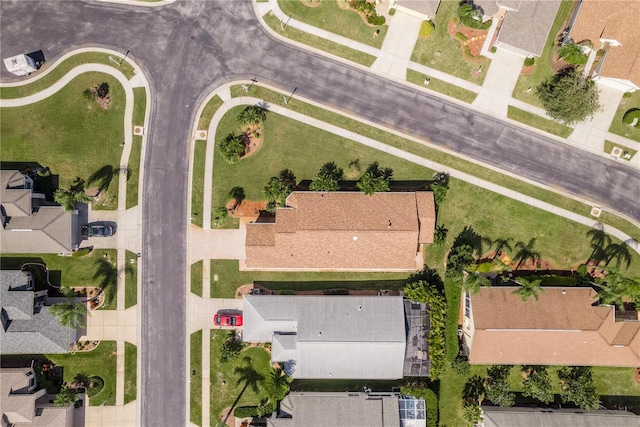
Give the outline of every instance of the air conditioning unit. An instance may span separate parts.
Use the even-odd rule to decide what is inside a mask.
[[[43,301],[38,301],[36,302],[35,303],[35,308],[41,308],[45,306],[45,302]]]

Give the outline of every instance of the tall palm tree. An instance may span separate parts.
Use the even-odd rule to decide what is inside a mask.
[[[514,240],[511,238],[498,238],[492,241],[492,243],[496,246],[495,253],[493,259],[497,257],[499,253],[503,251],[503,249],[507,249],[508,251],[512,251],[513,249],[510,243]]]
[[[536,238],[531,238],[528,243],[521,242],[517,242],[515,246],[517,251],[514,257],[515,260],[518,260],[518,263],[515,269],[517,270],[522,264],[528,260],[532,260],[534,262],[541,257],[540,253],[535,250],[534,249]]]
[[[473,273],[470,273],[466,276],[464,281],[463,288],[467,291],[471,292],[473,294],[477,293],[481,287],[491,287],[491,282],[486,276],[482,275],[477,272]]]
[[[445,242],[447,237],[448,231],[448,230],[445,226],[441,224],[436,226],[434,232],[434,245],[437,246],[442,246]]]
[[[540,279],[531,280],[520,278],[515,282],[520,285],[520,288],[512,292],[515,295],[519,295],[523,301],[527,301],[532,295],[537,302],[538,299],[538,293],[545,291],[540,287],[541,281]]]
[[[581,46],[575,43],[567,43],[558,47],[558,56],[566,62],[570,64],[581,65],[587,64],[588,56],[584,52],[581,47]]]
[[[64,293],[67,298],[66,302],[55,304],[49,307],[49,312],[54,316],[58,317],[61,325],[76,329],[85,327],[85,318],[87,314],[86,302],[75,302],[73,291],[69,290],[65,290]]]
[[[77,388],[87,388],[90,382],[89,376],[86,373],[82,372],[78,372],[74,378],[74,384],[75,382]]]
[[[70,387],[64,386],[56,396],[53,404],[57,407],[67,407],[72,404],[77,400],[76,390]]]
[[[236,406],[247,388],[251,387],[254,392],[258,393],[260,388],[259,385],[265,380],[264,376],[257,372],[252,365],[252,359],[247,356],[243,358],[244,364],[235,368],[234,373],[238,376],[237,383],[238,384],[244,383],[244,385],[228,412],[222,424],[225,425],[229,417],[233,412]]]

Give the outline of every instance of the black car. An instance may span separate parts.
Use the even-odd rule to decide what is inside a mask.
[[[113,235],[113,227],[109,225],[86,225],[82,227],[82,237],[108,237]]]

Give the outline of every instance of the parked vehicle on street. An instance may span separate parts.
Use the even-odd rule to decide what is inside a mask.
[[[243,322],[243,316],[241,312],[220,311],[214,315],[214,325],[219,326],[242,326]]]
[[[108,237],[113,235],[114,233],[113,227],[109,225],[95,224],[91,224],[82,226],[82,236],[87,238],[90,237]]]

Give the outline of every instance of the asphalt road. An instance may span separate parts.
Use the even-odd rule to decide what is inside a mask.
[[[143,217],[142,356],[141,400],[143,425],[183,425],[188,418],[184,407],[186,374],[185,348],[186,258],[188,144],[191,127],[199,103],[215,88],[234,79],[255,77],[260,81],[288,90],[298,87],[296,94],[447,147],[452,151],[476,158],[527,178],[556,187],[640,220],[640,172],[622,163],[596,156],[428,94],[416,93],[407,87],[324,57],[290,46],[272,38],[258,23],[249,0],[179,2],[157,9],[96,2],[64,1],[2,1],[0,13],[0,46],[3,57],[43,49],[48,61],[78,47],[101,46],[125,52],[143,68],[151,84],[151,114],[148,135]],[[3,67],[0,77],[4,80],[12,79]],[[45,165],[47,159],[36,159]]]

